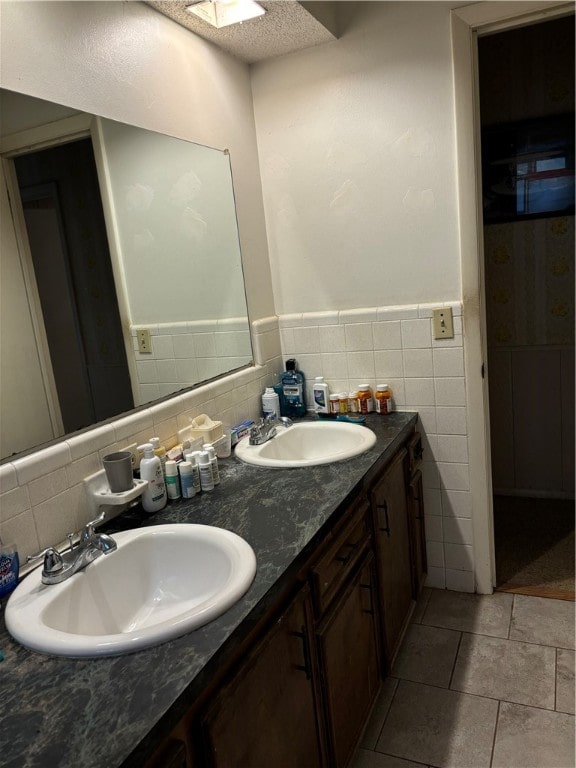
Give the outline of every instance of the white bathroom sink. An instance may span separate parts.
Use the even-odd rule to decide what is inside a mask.
[[[247,591],[255,576],[257,559],[250,545],[234,533],[217,527],[189,524],[146,527],[113,534],[118,550],[102,556],[61,584],[47,585],[41,584],[41,568],[28,575],[14,591],[6,607],[6,626],[11,635],[24,646],[43,653],[69,657],[92,657],[120,655],[156,645],[189,632],[211,621],[226,611]]]
[[[372,430],[361,425],[335,421],[300,422],[289,427],[278,426],[276,436],[261,445],[249,445],[249,437],[243,438],[237,445],[235,449],[236,456],[246,463],[269,468],[287,468],[311,466],[330,463],[348,459],[370,450],[376,442],[376,435]]]

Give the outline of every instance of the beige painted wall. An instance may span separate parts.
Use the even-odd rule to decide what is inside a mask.
[[[140,2],[2,2],[0,83],[2,87],[130,124],[230,151],[250,316],[252,320],[272,314],[274,310],[267,250],[252,104],[249,68]]]
[[[342,33],[338,41],[260,63],[253,67],[253,93],[276,310],[278,314],[456,300],[461,299],[450,18],[451,3],[437,2],[382,3],[338,3]]]

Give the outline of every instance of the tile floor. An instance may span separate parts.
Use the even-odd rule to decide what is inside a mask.
[[[575,606],[572,602],[504,593],[486,596],[425,588],[390,675],[386,680],[351,768],[575,768],[574,722]]]

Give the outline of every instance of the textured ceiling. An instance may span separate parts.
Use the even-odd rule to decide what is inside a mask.
[[[314,2],[302,4],[293,0],[275,0],[259,3],[266,11],[265,15],[234,25],[217,29],[187,11],[186,6],[191,0],[148,0],[147,4],[203,38],[210,41],[244,62],[251,63],[334,40],[335,34],[334,10],[330,2]]]

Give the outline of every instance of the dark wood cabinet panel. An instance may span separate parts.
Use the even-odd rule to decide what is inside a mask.
[[[427,568],[423,496],[422,473],[418,468],[409,480],[408,489],[408,502],[411,542],[413,595],[414,599],[418,598],[426,577]]]
[[[178,738],[170,737],[162,748],[154,757],[154,758],[146,763],[146,768],[193,768],[185,743]]]
[[[422,446],[420,435],[413,433],[380,475],[375,472],[343,511],[293,579],[293,597],[288,604],[288,592],[262,622],[230,668],[220,670],[219,678],[186,715],[147,768],[192,768],[191,761],[203,768],[344,768],[348,765],[380,687],[385,668],[394,658],[413,602],[425,579],[426,561],[421,473],[418,468]]]
[[[373,555],[370,551],[356,574],[317,631],[318,655],[324,689],[330,747],[330,768],[341,768],[346,765],[352,754],[380,685],[380,670],[377,634],[375,581]]]
[[[365,547],[369,534],[368,512],[369,508],[368,501],[364,499],[353,505],[345,523],[335,534],[331,542],[312,569],[311,573],[314,601],[314,606],[318,616],[322,615],[348,578],[352,569],[357,562]]]
[[[296,768],[316,768],[321,766],[322,755],[316,714],[317,708],[312,677],[313,667],[309,630],[309,604],[308,589],[304,588],[295,598],[285,612],[246,657],[240,670],[229,684],[222,686],[202,722],[202,727],[210,764],[216,768]]]
[[[407,453],[403,448],[397,455],[372,490],[371,497],[374,516],[375,538],[381,602],[385,632],[387,655],[388,662],[391,663],[402,635],[403,628],[410,610],[412,601],[412,577],[411,550],[407,504],[405,461]]]

